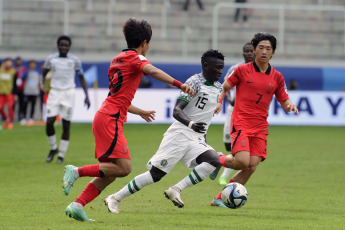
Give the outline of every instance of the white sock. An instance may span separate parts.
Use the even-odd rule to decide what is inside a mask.
[[[153,179],[150,173],[150,171],[146,171],[146,172],[141,174],[137,176],[119,191],[118,192],[114,194],[116,200],[120,201],[126,197],[131,195],[143,188],[145,186],[154,183]]]
[[[51,136],[47,136],[48,142],[50,146],[50,149],[53,150],[57,149],[56,136],[55,134]]]
[[[216,167],[206,162],[204,162],[194,168],[191,173],[182,180],[172,187],[176,187],[182,191],[182,190],[186,188],[194,185],[201,182],[202,181],[206,178],[214,171]]]
[[[60,141],[59,152],[58,156],[64,158],[65,156],[65,154],[68,148],[69,142],[69,140],[65,140],[61,139]]]
[[[228,168],[224,168],[223,172],[220,177],[223,178],[224,178],[228,179],[230,175],[233,170],[234,169]]]

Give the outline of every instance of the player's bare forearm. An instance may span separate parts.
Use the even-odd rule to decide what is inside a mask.
[[[178,99],[176,102],[176,104],[173,111],[173,117],[180,122],[185,125],[188,126],[191,121],[191,120],[186,114],[183,110],[188,104],[189,103],[183,100]]]
[[[88,109],[90,106],[90,102],[88,92],[88,87],[85,79],[83,75],[79,75],[80,82],[85,94],[85,98],[84,102]]]
[[[293,112],[298,115],[299,113],[299,112],[296,106],[292,103],[290,99],[286,99],[288,100],[282,101],[280,103],[281,105],[286,112]]]
[[[149,75],[158,80],[177,87],[181,89],[184,92],[192,96],[194,95],[194,91],[192,87],[187,84],[183,84],[172,77],[168,74],[161,70],[153,66],[153,65],[148,64],[143,67],[143,72],[148,75]]]
[[[152,110],[149,111],[143,110],[133,105],[130,105],[129,110],[128,108],[128,112],[138,115],[140,115],[144,120],[148,122],[153,122],[151,121],[155,120],[155,115],[156,111]]]

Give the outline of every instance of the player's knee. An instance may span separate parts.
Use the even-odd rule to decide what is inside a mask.
[[[213,166],[215,167],[219,166],[219,159],[217,155],[213,156],[210,156],[207,162]]]
[[[154,182],[157,182],[161,180],[161,178],[163,178],[166,174],[167,173],[153,166],[152,167],[150,171],[150,173]]]
[[[237,162],[238,167],[236,168],[240,169],[244,169],[249,167],[249,160],[243,159],[242,159],[238,161]]]

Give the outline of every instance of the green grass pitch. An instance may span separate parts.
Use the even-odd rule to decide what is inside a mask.
[[[65,196],[62,189],[63,165],[56,164],[56,159],[51,163],[46,163],[45,159],[49,150],[43,126],[23,127],[16,124],[13,130],[0,130],[0,229],[151,229],[312,229],[345,229],[345,143],[345,127],[305,127],[271,126],[268,138],[268,159],[260,165],[255,173],[246,185],[249,195],[248,202],[242,208],[235,210],[211,207],[210,203],[212,199],[223,187],[208,179],[182,192],[182,198],[185,204],[185,208],[179,209],[163,196],[164,190],[186,176],[190,171],[179,164],[164,178],[159,182],[146,187],[139,192],[125,199],[120,205],[120,214],[108,213],[103,201],[106,196],[120,189],[137,175],[145,171],[147,162],[157,149],[168,125],[154,125],[150,124],[140,125],[126,124],[124,128],[132,159],[132,173],[124,178],[119,178],[105,190],[91,203],[85,207],[86,214],[97,221],[92,223],[78,222],[66,216],[64,210],[84,189],[90,178],[80,178],[72,188],[69,196]],[[94,158],[94,145],[91,124],[82,124],[74,123],[71,129],[71,141],[64,163],[79,166],[98,163]],[[224,151],[221,125],[212,125],[208,133],[208,143],[218,151]],[[56,126],[57,137],[61,136],[61,126]]]

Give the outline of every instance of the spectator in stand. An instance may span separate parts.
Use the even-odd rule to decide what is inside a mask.
[[[14,93],[16,89],[16,84],[15,78],[16,72],[14,68],[12,66],[14,61],[10,58],[6,58],[3,62],[1,67],[0,68],[0,113],[4,120],[4,122],[2,126],[2,128],[11,130],[13,129],[14,111],[13,107],[14,109],[15,98]],[[6,114],[4,107],[6,106],[7,108],[8,114]]]
[[[289,90],[298,90],[298,83],[296,79],[292,79],[289,84],[287,88]]]
[[[18,97],[17,103],[18,105],[18,120],[20,121],[23,119],[25,119],[24,100],[24,87],[25,81],[23,80],[23,76],[24,74],[27,70],[25,66],[23,65],[22,64],[22,60],[19,56],[15,58],[15,68],[14,66],[16,73],[16,94]]]
[[[25,124],[29,126],[34,125],[34,117],[35,107],[38,95],[39,95],[40,91],[39,82],[40,84],[40,74],[36,71],[37,63],[35,60],[30,60],[29,63],[29,69],[23,76],[23,80],[25,81],[24,92],[24,113],[26,116],[28,104],[29,105],[30,103],[31,108],[28,119],[22,119],[20,122],[21,125],[25,125]]]
[[[249,9],[243,8],[237,8],[235,13],[234,20],[234,26],[237,27],[239,26],[238,23],[240,15],[241,10],[244,13],[242,13],[243,18],[244,26],[247,26],[247,22],[249,14]],[[235,3],[247,3],[247,0],[235,0]]]
[[[202,4],[201,0],[196,0],[199,8],[200,10],[204,10],[203,3]],[[190,0],[186,0],[184,6],[183,10],[184,9],[186,11],[188,11]]]

